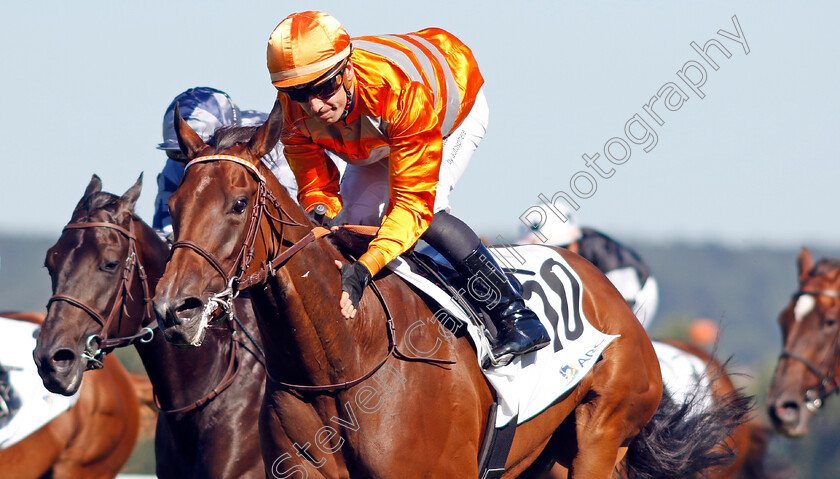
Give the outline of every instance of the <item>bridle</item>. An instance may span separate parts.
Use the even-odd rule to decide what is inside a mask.
[[[325,228],[302,224],[287,218],[292,218],[268,188],[266,179],[254,164],[237,156],[216,154],[198,157],[192,160],[186,165],[185,172],[196,163],[229,161],[245,167],[253,177],[259,183],[247,233],[231,270],[227,272],[214,255],[198,244],[188,240],[180,240],[173,243],[170,255],[178,248],[188,248],[200,255],[220,274],[227,286],[225,290],[212,296],[205,307],[202,317],[209,317],[220,306],[225,312],[231,308],[233,298],[241,291],[262,283],[274,275],[274,271],[282,266],[296,253],[315,240],[333,233]],[[394,338],[396,332],[392,314],[374,280],[369,285],[380,301],[387,319],[388,352],[384,358],[368,372],[358,378],[340,383],[325,385],[301,385],[287,383],[272,377],[266,366],[267,378],[282,388],[306,392],[322,392],[346,390],[366,380],[375,374],[391,356],[410,361],[421,361],[438,364],[452,364],[452,361],[415,357],[406,355],[397,350]],[[256,240],[259,230],[259,226],[264,216],[280,226],[278,244],[283,245],[284,226],[293,226],[309,228],[310,232],[283,250],[277,252],[273,259],[267,260],[253,273],[247,276],[242,276],[250,267],[255,255]],[[377,228],[357,225],[344,225],[343,228],[362,233],[375,234]],[[268,201],[273,205],[279,216],[272,215],[268,208]]]
[[[62,232],[72,229],[83,229],[100,227],[115,230],[127,238],[129,243],[127,256],[118,288],[118,292],[109,314],[106,319],[95,310],[80,300],[64,294],[54,294],[47,303],[48,312],[51,305],[56,302],[66,302],[84,311],[102,327],[99,334],[89,335],[85,342],[85,349],[81,356],[87,360],[86,370],[101,369],[106,354],[116,348],[130,345],[136,342],[147,343],[154,338],[154,330],[158,327],[157,322],[154,318],[153,306],[145,270],[138,260],[133,221],[129,221],[129,230],[118,225],[105,222],[93,222],[73,223],[66,225]],[[109,328],[114,319],[119,315],[127,314],[127,299],[131,297],[130,291],[133,283],[135,267],[143,290],[144,309],[140,324],[147,319],[152,319],[148,326],[142,327],[138,333],[128,336],[107,339]]]
[[[55,302],[66,302],[83,310],[102,327],[100,333],[88,336],[81,357],[87,360],[86,370],[103,369],[105,356],[115,349],[129,346],[138,342],[145,344],[154,340],[154,333],[159,327],[154,311],[146,272],[138,258],[134,228],[134,221],[130,220],[128,229],[112,223],[102,222],[88,222],[68,224],[62,231],[100,227],[115,230],[127,238],[129,242],[127,257],[118,289],[118,295],[106,320],[97,311],[80,300],[64,294],[55,294],[48,300],[47,309]],[[149,326],[141,327],[138,333],[123,337],[107,338],[109,327],[118,314],[127,314],[127,301],[130,297],[135,268],[142,287],[144,305],[143,316],[140,320],[141,326],[146,319],[151,319]],[[238,350],[239,343],[236,339],[236,330],[231,323],[229,327],[231,334],[231,349],[229,362],[225,374],[218,384],[211,392],[200,399],[184,407],[166,410],[161,406],[157,394],[152,390],[155,404],[162,413],[177,413],[190,411],[198,408],[212,400],[233,383],[239,371]]]
[[[802,363],[820,382],[816,387],[808,389],[805,393],[804,402],[806,409],[815,413],[823,404],[825,399],[833,394],[840,393],[840,382],[836,377],[838,357],[840,357],[840,328],[833,339],[833,350],[827,359],[828,365],[823,367],[819,367],[803,356],[784,349],[779,357],[779,361],[787,357]],[[833,290],[808,291],[800,290],[793,295],[794,300],[804,295],[821,296],[840,299],[840,292]]]

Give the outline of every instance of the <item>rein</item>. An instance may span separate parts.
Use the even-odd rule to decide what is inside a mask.
[[[118,225],[105,222],[89,222],[69,224],[63,229],[62,233],[70,229],[83,229],[99,227],[115,230],[127,238],[129,242],[128,253],[118,289],[118,296],[115,300],[107,319],[103,318],[98,312],[81,301],[68,295],[56,294],[51,297],[46,306],[48,311],[52,304],[59,301],[68,303],[84,311],[102,327],[100,333],[87,337],[85,350],[82,354],[83,358],[87,359],[86,370],[101,369],[106,354],[115,348],[133,344],[137,341],[144,343],[150,342],[154,336],[154,331],[158,326],[153,312],[147,277],[145,270],[138,260],[134,230],[134,222],[130,221],[128,230]],[[127,314],[126,307],[126,301],[130,296],[130,290],[133,282],[135,265],[143,290],[145,308],[141,322],[147,318],[152,319],[151,323],[134,335],[108,339],[108,329],[118,313]]]
[[[203,314],[208,316],[214,313],[218,305],[225,310],[232,308],[232,301],[238,292],[263,283],[299,251],[309,244],[333,232],[323,227],[313,227],[282,218],[291,218],[268,188],[266,179],[253,164],[241,158],[229,155],[208,155],[193,159],[186,165],[185,170],[197,163],[221,161],[230,161],[245,167],[259,183],[251,219],[246,236],[231,272],[226,272],[219,261],[206,249],[192,241],[180,240],[173,243],[170,255],[178,248],[187,248],[194,251],[207,261],[221,276],[228,288],[210,298]],[[346,390],[370,378],[392,357],[408,361],[420,361],[435,364],[452,364],[452,361],[415,357],[406,355],[398,350],[394,338],[396,330],[391,312],[374,279],[369,285],[381,303],[386,317],[388,344],[388,352],[380,362],[364,375],[352,380],[334,384],[322,385],[303,385],[287,383],[276,379],[271,375],[266,367],[267,378],[279,386],[288,389],[306,392],[326,392]],[[259,225],[263,216],[280,224],[279,244],[283,244],[283,229],[285,225],[311,228],[307,234],[270,260],[266,261],[257,271],[246,277],[241,277],[249,268],[254,257],[254,252]],[[364,234],[375,234],[379,229],[375,227],[360,225],[341,225],[340,228]],[[267,206],[269,200],[281,217],[271,216]]]
[[[784,349],[779,357],[779,361],[785,358],[789,358],[801,362],[820,382],[817,387],[808,389],[805,393],[805,406],[810,412],[815,412],[822,407],[825,399],[833,394],[840,394],[840,382],[836,377],[838,356],[840,358],[840,330],[834,337],[833,351],[827,359],[829,363],[827,367],[819,367],[803,356]],[[801,290],[793,295],[794,299],[804,295],[823,296],[840,300],[840,292],[832,290],[808,291]]]

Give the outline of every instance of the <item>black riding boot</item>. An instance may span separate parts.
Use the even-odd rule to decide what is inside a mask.
[[[480,303],[489,314],[497,330],[496,342],[492,347],[493,365],[505,365],[515,356],[537,350],[549,344],[550,338],[534,312],[525,305],[521,296],[515,291],[502,270],[497,264],[484,244],[479,243],[478,247],[461,262],[453,265],[468,283],[467,296],[482,296],[468,298],[475,303]],[[478,282],[478,278],[491,290],[477,294],[469,285]]]

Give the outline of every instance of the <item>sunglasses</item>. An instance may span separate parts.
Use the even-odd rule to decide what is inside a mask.
[[[320,80],[298,87],[280,88],[277,90],[287,95],[292,101],[300,103],[306,103],[312,95],[322,100],[326,100],[336,93],[343,83],[343,74],[345,70],[346,62],[340,66],[339,70],[330,76],[330,72],[327,73],[328,76],[326,80]]]

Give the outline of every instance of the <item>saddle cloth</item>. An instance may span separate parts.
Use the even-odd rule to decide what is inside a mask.
[[[668,344],[657,341],[652,341],[660,366],[664,388],[675,404],[680,405],[690,403],[689,416],[709,410],[713,404],[711,385],[707,365],[701,358]]]
[[[72,406],[78,400],[79,392],[69,397],[51,393],[44,387],[34,362],[32,353],[35,347],[34,332],[40,327],[33,323],[0,317],[0,365],[7,370],[10,384],[14,395],[20,399],[20,406],[16,413],[0,427],[0,449],[6,449],[39,429]]]
[[[499,265],[515,266],[507,269],[522,284],[524,301],[538,316],[551,337],[551,343],[540,350],[517,357],[507,365],[483,370],[484,375],[495,390],[499,403],[495,426],[500,429],[514,418],[521,424],[544,410],[577,384],[592,368],[606,347],[617,337],[600,332],[585,319],[582,308],[583,285],[576,273],[555,250],[539,245],[524,245],[511,248],[490,248]],[[424,277],[414,272],[404,258],[397,258],[387,266],[410,284],[432,298],[441,307],[428,322],[446,324],[456,331],[462,326],[467,328],[467,335],[477,351],[476,360],[480,366],[489,353],[489,343],[479,327],[474,325],[462,307],[443,290]],[[422,328],[422,333],[443,331],[444,328]],[[435,357],[433,352],[426,357]]]

